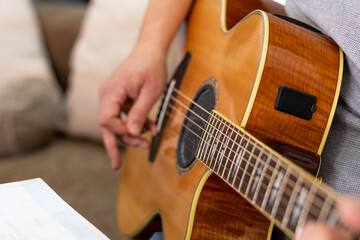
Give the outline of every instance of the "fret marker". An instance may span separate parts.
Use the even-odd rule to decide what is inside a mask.
[[[293,213],[290,220],[290,226],[295,226],[300,215],[301,211],[302,208],[308,193],[309,189],[308,189],[305,187],[303,187],[296,201],[294,208]]]
[[[219,131],[216,133],[215,142],[214,146],[212,146],[211,159],[213,159],[215,153],[219,140],[219,134],[220,132]]]
[[[327,223],[333,226],[335,226],[338,221],[338,217],[336,211],[334,210],[332,210],[327,220]]]
[[[245,144],[244,142],[243,144],[240,145],[244,148],[241,148],[238,155],[236,159],[235,166],[233,169],[233,173],[231,174],[235,175],[236,169],[238,168],[239,164],[240,161],[244,150]]]
[[[274,203],[277,192],[278,193],[280,186],[282,180],[284,176],[284,172],[282,169],[279,173],[279,174],[276,179],[271,192],[270,198],[268,204],[269,207],[272,207]]]
[[[220,157],[218,159],[218,163],[220,167],[220,164],[226,149],[227,149],[227,145],[229,141],[229,136],[227,139],[226,137],[225,143],[222,145]]]
[[[206,142],[205,144],[205,148],[201,153],[200,157],[202,157],[199,159],[203,160],[207,160],[202,158],[207,156],[206,155],[206,154],[209,147],[210,146],[211,136],[210,134],[207,134],[205,141]],[[210,130],[213,131],[213,129]]]
[[[261,172],[263,169],[264,165],[261,163],[260,163],[258,168],[256,172],[256,174],[254,178],[251,190],[251,194],[253,194],[255,192],[258,181],[260,177]]]

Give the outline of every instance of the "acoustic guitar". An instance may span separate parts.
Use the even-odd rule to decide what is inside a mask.
[[[158,135],[153,138],[150,150],[128,147],[126,153],[119,189],[117,214],[120,231],[130,237],[138,237],[160,218],[164,239],[266,239],[275,238],[275,226],[291,237],[309,220],[340,224],[335,207],[338,195],[316,178],[320,162],[320,158],[336,108],[342,78],[343,64],[343,53],[335,43],[327,37],[292,20],[260,10],[253,11],[235,24],[229,24],[228,1],[198,0],[194,5],[188,21],[186,55],[169,84],[158,118]]]

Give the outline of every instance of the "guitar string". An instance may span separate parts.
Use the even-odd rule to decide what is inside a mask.
[[[230,137],[229,137],[220,130],[201,117],[189,108],[183,103],[175,97],[171,96],[173,100],[183,107],[186,110],[194,114],[195,115],[201,120],[206,123],[207,123],[221,134],[230,141],[234,144],[239,147],[243,150],[247,152],[254,157],[254,155],[251,150],[250,152],[245,146],[245,148],[238,144]],[[199,104],[195,102],[186,95],[179,90],[175,88],[174,87],[174,92],[180,95],[184,98],[191,103],[195,105],[206,113],[210,115],[210,116],[214,116],[200,105]],[[243,134],[251,140],[255,141],[245,133],[241,132]],[[291,186],[294,187],[296,183],[296,181],[290,179],[294,184]],[[263,153],[262,150],[253,146],[254,147],[262,153]],[[203,129],[199,126],[197,127],[199,127],[204,131],[208,133],[209,134],[205,129]],[[270,166],[272,170],[275,168]],[[216,119],[221,121],[221,119],[216,118]],[[234,152],[236,154],[231,148],[230,151]],[[239,130],[235,128],[235,130],[241,131]],[[290,166],[286,164],[288,168]],[[229,123],[231,127],[231,125],[233,124]],[[251,166],[255,167],[254,165]],[[257,157],[256,155],[255,158]]]
[[[314,201],[310,204],[316,204],[312,206],[319,208],[319,211],[318,216],[314,215],[316,218],[320,217],[320,212],[322,216],[323,215],[328,216],[332,209],[332,203],[328,202],[328,199],[329,195],[326,199],[326,201],[323,201],[316,195],[318,199],[314,199]],[[284,205],[282,198],[281,198],[277,205],[277,212],[279,208],[279,206],[280,206]],[[317,203],[318,201],[316,200],[320,199],[320,201],[322,201],[322,207],[319,207]],[[185,125],[183,126],[185,127],[196,136],[200,137]],[[325,208],[328,204],[329,208],[326,208],[327,209],[326,213],[322,213],[324,207]],[[290,188],[288,187],[290,186],[286,185],[283,192],[288,192],[286,191]],[[291,192],[296,194],[300,193],[300,188],[299,191],[293,191]],[[262,197],[263,197],[262,202],[265,200],[266,192],[265,193]],[[229,170],[226,165],[222,165],[225,169]],[[265,190],[267,186],[265,184],[261,183],[265,188]],[[263,208],[262,207],[263,211],[267,212],[266,209],[267,208]],[[177,122],[181,122],[178,119],[174,118]],[[283,219],[281,220],[277,220],[282,224]],[[249,184],[251,180],[248,183],[244,182],[242,183],[245,184]],[[290,196],[289,202],[292,196],[293,195],[288,194]],[[269,215],[272,216],[272,212],[269,212]],[[239,176],[235,176],[235,178],[239,179]],[[248,175],[250,174],[247,172],[243,172]],[[285,212],[284,211],[284,216],[281,217],[283,218],[285,217]],[[308,211],[306,216],[310,215]],[[276,212],[274,216],[276,220]],[[286,223],[285,227],[289,227]],[[205,141],[204,140],[200,138],[201,141]],[[219,153],[219,152],[216,148],[215,150]],[[238,188],[239,192],[241,192],[240,188],[239,190]],[[285,208],[286,208],[287,203],[286,205],[285,203]],[[239,188],[241,187],[239,184]],[[193,141],[190,142],[194,143]],[[206,143],[206,144],[210,145],[207,143]],[[260,196],[262,195],[257,195]]]
[[[184,104],[180,101],[172,96],[173,101],[177,102],[180,105],[187,110],[191,112],[195,115],[201,120],[207,123],[209,123],[206,121],[197,114],[191,110]],[[211,114],[201,106],[193,101],[180,91],[176,89],[173,90],[177,91],[175,92],[182,96],[189,101],[195,104],[201,109],[207,113],[213,116],[212,114]],[[229,139],[234,143],[239,146],[238,144],[224,134],[218,129],[210,124],[209,125],[211,126],[223,135]],[[243,148],[241,145],[240,148],[246,151],[251,155],[253,155],[247,148]],[[294,184],[291,184],[293,188],[295,185],[297,183],[290,178],[287,178]],[[321,206],[319,207],[316,201],[316,208],[317,206],[320,210],[321,208]],[[250,162],[251,166],[255,168],[255,166]],[[270,166],[269,166],[273,171],[274,167]],[[261,152],[262,152],[259,148],[258,150]],[[232,151],[234,152],[231,148],[230,151]],[[248,138],[251,140],[251,139],[249,136]],[[309,182],[312,184],[313,184],[311,181]],[[202,129],[203,130],[207,132],[206,130]],[[286,193],[289,195],[287,191]],[[320,195],[318,192],[316,193]],[[317,198],[321,199],[320,197]],[[289,167],[289,166],[290,165],[286,166]],[[320,190],[322,189],[317,189]]]
[[[180,101],[175,97],[171,95],[171,99],[180,104],[184,108],[188,111],[192,113],[198,117],[199,119],[208,124],[216,130],[218,130],[224,137],[229,139],[229,141],[230,141],[237,146],[239,145],[234,141],[234,140],[227,136],[219,130],[219,129],[212,125],[206,120],[201,117],[196,113],[185,105],[185,104]],[[211,116],[212,115],[211,112],[209,112],[200,105],[192,100],[180,91],[174,88],[174,91],[186,99],[186,100],[195,105],[206,113]],[[245,133],[241,132],[241,133],[245,135],[250,139],[253,139]],[[258,149],[256,146],[254,146],[257,150],[261,151],[259,147]],[[246,149],[244,149],[244,150],[250,152]],[[240,130],[236,129],[234,129],[238,131]]]
[[[316,204],[315,207],[318,207],[319,211],[319,215],[327,203],[330,207],[326,210],[325,216],[328,216],[332,209],[332,204],[327,201],[323,202],[323,203],[322,207],[320,207]],[[196,136],[202,141],[205,141],[201,138],[194,132],[188,127],[185,125],[183,125],[186,129]],[[281,198],[279,203],[277,205],[277,210],[279,210],[279,206],[287,206],[287,204],[284,205],[283,198]],[[271,212],[266,211],[266,206],[265,208],[261,208],[263,211],[268,212],[270,216],[275,218],[276,220],[276,212],[273,216],[272,214],[272,210]],[[166,114],[174,119],[174,120],[182,125],[180,120],[179,120],[173,116],[170,116],[172,115],[168,113]],[[262,195],[257,195],[257,200],[259,196],[262,196],[263,198],[261,202],[265,201],[266,192]],[[268,186],[262,182],[260,186],[265,188],[265,190]],[[284,190],[283,192],[287,191],[289,188],[291,189],[289,185],[286,185]],[[293,191],[295,190],[291,191],[296,194],[300,193],[300,189],[299,191]],[[241,177],[237,175],[233,177],[237,178],[235,179],[241,179]],[[256,203],[256,200],[251,200],[252,202],[256,204],[260,207],[260,205]],[[225,169],[229,170],[226,165],[222,165]],[[241,186],[239,185],[238,191],[241,192]],[[277,220],[282,224],[283,219]],[[314,199],[314,200],[311,204],[313,203],[317,203],[316,199]],[[247,172],[243,172],[244,175],[244,173],[248,175],[250,174]],[[244,185],[248,184],[250,183],[243,182]],[[215,152],[216,150],[219,154],[219,150],[215,149]],[[281,217],[283,218],[285,217],[285,212],[284,211],[284,216]],[[285,225],[285,227],[288,228],[288,224]],[[247,196],[243,193],[245,197],[246,197],[251,198]],[[241,164],[237,167],[241,168]],[[194,142],[190,140],[193,144]],[[206,143],[204,143],[208,145],[210,144]],[[290,193],[288,195],[291,197]],[[207,165],[209,164],[204,163]],[[308,211],[307,216],[309,213]],[[255,196],[254,194],[253,197]]]
[[[171,99],[180,105],[186,110],[198,117],[199,119],[207,124],[211,127],[216,130],[222,135],[230,141],[234,145],[241,148],[242,149],[252,155],[252,154],[248,149],[244,148],[236,142],[231,138],[226,135],[227,134],[222,133],[222,131],[213,125],[211,124],[206,120],[201,117],[195,112],[189,108],[183,103],[176,98],[172,96],[171,95]],[[217,120],[219,120],[218,118],[204,109],[208,115],[216,117]],[[246,134],[242,132],[240,133],[249,138],[249,140],[252,140],[252,138],[246,135]],[[257,146],[252,146],[256,149],[260,151],[261,151],[261,149],[256,147]],[[210,132],[205,131],[207,130],[200,128],[204,131],[208,133]],[[239,130],[235,128],[234,128],[237,132]],[[243,139],[243,135],[241,138]],[[239,136],[239,132],[238,135],[236,136]],[[199,105],[198,105],[199,107],[201,106]],[[233,152],[236,154],[234,151]],[[200,127],[199,125],[198,127]],[[221,120],[220,121],[221,123]]]
[[[175,110],[178,112],[185,118],[192,122],[194,125],[207,132],[207,131],[197,124],[190,118],[189,118],[183,113],[179,110]],[[183,126],[193,133],[193,134],[206,144],[209,145],[203,138],[195,133],[185,125],[181,124]],[[289,194],[289,191],[286,191],[290,188],[291,190],[291,186],[293,189],[295,185],[293,184],[287,184],[283,192],[284,192],[291,197],[291,194]],[[244,173],[251,177],[253,175],[245,171],[245,169],[241,167],[241,164],[236,165],[238,166],[237,168],[241,169],[243,172]],[[274,175],[277,177],[280,172],[279,170],[273,169],[275,168],[269,165],[268,167],[271,167],[274,171]],[[264,178],[265,176],[267,180],[271,181],[271,175],[270,175],[265,172]],[[322,207],[318,205],[318,201],[316,201],[314,206],[321,210],[324,205],[322,205]],[[251,164],[252,168],[253,166],[253,173],[255,169],[256,169],[254,163],[253,165],[249,160],[248,164]],[[229,171],[231,170],[227,168],[227,164],[223,165],[221,163],[219,164]],[[169,103],[169,106],[174,109],[176,108],[175,106]],[[225,158],[229,160],[231,163],[235,163],[232,160],[225,156]],[[227,147],[227,149],[228,149],[236,154],[232,149]],[[166,112],[167,115],[171,117],[172,117],[170,112],[170,114]],[[265,161],[260,158],[260,159],[265,165]],[[216,152],[220,153],[220,151],[216,149],[213,150],[218,151]],[[266,185],[262,184],[262,187],[267,187]],[[297,183],[295,182],[289,178],[293,183]],[[215,139],[215,137],[211,135],[210,136]],[[296,194],[300,193],[300,191],[298,191]],[[253,155],[252,153],[248,151],[250,153],[249,154]],[[316,197],[321,200],[321,199],[320,197]],[[290,191],[290,193],[293,193],[293,191]],[[216,162],[214,167],[217,165]],[[283,201],[280,201],[280,205],[282,202]],[[270,176],[270,179],[267,177]],[[236,178],[238,177],[236,176],[235,176]],[[249,183],[250,182],[246,183],[249,184]],[[311,184],[313,183],[311,182],[310,182]]]
[[[239,147],[250,155],[254,156],[254,154],[245,147],[242,146],[238,144],[230,138],[223,133],[217,128],[209,123],[193,111],[190,109],[183,103],[176,98],[172,96],[171,95],[171,99],[176,102],[182,107],[186,110],[192,113],[198,117],[198,118],[206,123],[207,123],[225,137],[229,139],[234,144]],[[296,181],[295,181],[290,178],[288,178],[288,184],[289,182],[292,188],[296,185]],[[194,103],[200,108],[204,111],[212,116],[214,116],[204,109],[199,105],[197,103],[193,102]],[[178,90],[175,92],[180,94],[178,95],[183,95],[185,98],[189,98]],[[209,134],[211,134],[195,123],[190,119],[189,120],[191,121],[200,128]],[[235,154],[238,154],[231,149],[232,148],[227,147],[225,147],[231,151]],[[249,163],[255,170],[255,165],[253,164],[249,161]],[[275,168],[271,166],[268,166],[270,170],[274,170]],[[321,210],[321,206],[318,206],[316,202],[316,206]],[[277,172],[279,173],[275,173],[276,177],[281,172]],[[255,149],[257,149],[262,153],[261,149],[257,148]],[[270,179],[268,177],[267,180],[271,181],[271,176]],[[247,136],[251,141],[253,139]],[[230,160],[228,160],[232,163],[234,162]],[[288,168],[289,166],[290,165],[285,166]],[[310,180],[310,184],[314,184],[311,182]],[[287,191],[285,193],[289,195]],[[216,119],[219,119],[216,117],[215,115]],[[243,133],[245,136],[247,135]],[[211,136],[214,138],[216,137]],[[244,170],[245,172],[245,169],[241,169]],[[321,199],[320,197],[317,198]],[[222,143],[221,140],[220,143]],[[193,100],[188,100],[191,101]],[[184,114],[183,117],[185,116]],[[257,157],[256,155],[255,158]],[[317,189],[320,190],[322,189]]]

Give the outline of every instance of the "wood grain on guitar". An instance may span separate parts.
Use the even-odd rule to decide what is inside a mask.
[[[158,150],[153,162],[148,161],[149,150],[128,147],[119,188],[118,209],[119,228],[124,234],[133,237],[141,233],[156,215],[160,215],[165,239],[262,239],[271,238],[272,220],[291,236],[298,226],[312,214],[314,208],[318,208],[315,217],[326,220],[334,218],[332,211],[336,197],[328,188],[320,186],[302,167],[316,175],[319,164],[319,158],[327,136],[336,106],[342,75],[342,52],[332,41],[321,35],[262,11],[256,11],[245,17],[254,7],[272,9],[261,1],[257,5],[252,1],[239,1],[197,0],[193,8],[188,24],[187,49],[192,57],[178,92],[170,104],[169,119],[165,126]],[[211,77],[216,80],[218,88],[218,107],[211,114],[222,121],[213,125],[205,119],[206,126],[200,139],[196,162],[184,171],[179,171],[176,155],[178,138],[187,109],[183,105],[189,106],[190,102],[186,96],[192,98],[203,83]],[[279,88],[283,85],[317,97],[316,110],[311,119],[307,120],[276,110],[274,106]],[[295,161],[298,167],[270,148],[272,147]],[[283,14],[283,8],[275,5],[275,12]],[[316,205],[303,199],[316,199]],[[289,207],[284,206],[282,198]],[[289,188],[296,189],[294,194]]]

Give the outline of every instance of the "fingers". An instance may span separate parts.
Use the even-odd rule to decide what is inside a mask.
[[[145,148],[149,148],[150,144],[148,140],[144,138],[133,136],[127,133],[123,133],[123,134],[117,136],[114,132],[115,131],[110,130],[105,127],[102,127],[101,130],[104,143],[108,156],[109,157],[111,161],[111,165],[114,170],[121,168],[122,164],[122,158],[121,153],[118,146],[118,140],[122,141],[124,144]]]
[[[162,91],[162,89],[158,90],[156,90],[160,93],[155,93],[151,91],[152,90],[148,88],[144,88],[140,93],[129,112],[127,120],[127,127],[129,131],[129,133],[135,136],[138,136],[141,132],[143,126],[145,125],[152,133],[154,136],[156,133],[156,126],[147,121],[147,117],[150,110],[154,103],[155,102]]]
[[[331,226],[326,225],[322,223],[309,222],[304,226],[303,230],[297,233],[295,237],[295,240],[307,240],[311,239],[322,240],[351,240],[351,238],[350,234],[344,231]]]
[[[157,128],[156,124],[152,122],[148,119],[147,119],[145,123],[146,130],[147,128],[151,133],[153,136],[157,135]]]
[[[122,163],[122,159],[120,151],[118,147],[118,141],[114,133],[111,132],[111,131],[104,127],[102,127],[101,130],[102,135],[104,143],[108,156],[109,157],[111,161],[111,165],[114,170],[115,168],[115,170],[120,168]]]
[[[113,131],[117,134],[121,134],[125,132],[126,132],[126,125],[122,122],[120,118],[119,118],[123,102],[118,100],[111,96],[116,95],[118,94],[114,93],[113,93],[109,96],[100,96],[99,115],[99,122],[100,126],[105,127]]]
[[[351,234],[356,234],[360,232],[360,198],[346,198],[344,197],[339,200],[337,204],[337,210],[342,222],[343,222],[348,230],[338,227],[334,226],[330,226],[323,223],[317,223],[311,222],[307,223],[301,231],[297,232],[295,239],[300,240],[314,239],[321,240],[343,239],[345,240],[349,239],[349,240],[354,238]]]
[[[339,214],[342,220],[350,229],[351,230],[357,233],[360,233],[360,199],[358,198],[342,198],[338,203],[337,208],[339,212]]]
[[[127,131],[126,124],[119,118],[110,118],[112,119],[108,119],[106,124],[102,125],[102,126],[106,128],[112,132],[116,135],[121,135],[127,133]]]
[[[165,58],[157,57],[149,59],[142,55],[138,56],[129,56],[102,85],[99,90],[100,97],[99,112],[99,121],[104,143],[113,168],[117,169],[121,167],[121,154],[118,145],[118,140],[130,145],[148,148],[150,144],[148,140],[140,137],[139,136],[144,125],[154,136],[156,133],[156,125],[147,120],[147,116],[153,104],[161,93],[165,84]],[[122,112],[128,112],[127,119],[124,121],[119,117]]]
[[[149,148],[150,145],[148,140],[145,139],[140,137],[133,136],[129,134],[125,134],[121,136],[121,141],[128,145],[140,147],[145,148]]]
[[[149,144],[148,140],[141,138],[137,136],[132,136],[129,131],[126,124],[120,118],[120,113],[123,107],[120,102],[110,97],[103,97],[100,105],[99,118],[99,122],[101,126],[101,130],[104,143],[106,149],[109,157],[111,161],[111,165],[113,169],[119,169],[121,166],[121,155],[120,151],[118,147],[118,140],[120,140],[124,143],[129,145],[142,147],[144,148],[148,148],[150,144]],[[146,115],[139,116],[146,119],[145,125],[152,133],[154,136],[156,133],[156,128],[155,124],[147,120]],[[138,122],[140,128],[142,128],[142,120]],[[151,106],[145,104],[145,108],[150,108]],[[127,108],[131,108],[131,105],[127,106],[123,105]]]

